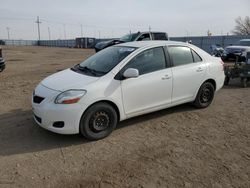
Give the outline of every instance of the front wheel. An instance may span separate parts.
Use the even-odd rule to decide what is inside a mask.
[[[118,120],[117,114],[114,108],[110,105],[106,103],[97,103],[90,107],[83,115],[80,122],[80,132],[86,139],[91,140],[98,140],[107,137],[116,127]]]
[[[208,82],[204,82],[206,83],[203,83],[199,90],[195,100],[194,102],[194,106],[198,108],[205,108],[207,107],[212,103],[214,96],[215,89],[212,83]]]

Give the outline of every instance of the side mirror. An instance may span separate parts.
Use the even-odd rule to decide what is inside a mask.
[[[123,74],[124,77],[127,78],[135,78],[139,76],[139,71],[136,69],[132,68],[128,68]]]

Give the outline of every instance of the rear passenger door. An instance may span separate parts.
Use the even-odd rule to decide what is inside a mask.
[[[172,64],[173,82],[173,88],[172,103],[178,103],[187,102],[194,99],[195,95],[201,84],[203,80],[206,73],[206,66],[205,62],[203,62],[200,56],[193,50],[188,47],[184,46],[169,46],[168,49]]]

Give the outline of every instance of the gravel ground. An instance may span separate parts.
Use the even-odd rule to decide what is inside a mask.
[[[3,53],[7,63],[7,69],[0,74],[0,187],[88,187],[143,187],[147,188],[162,187],[219,187],[250,187],[250,87],[241,88],[240,83],[236,80],[231,84],[218,92],[212,105],[206,109],[198,110],[187,104],[134,118],[120,123],[117,129],[106,139],[94,142],[87,141],[79,135],[68,136],[55,134],[42,129],[33,122],[30,102],[33,89],[42,79],[49,75],[78,63],[95,52],[91,50],[59,48],[3,46]]]

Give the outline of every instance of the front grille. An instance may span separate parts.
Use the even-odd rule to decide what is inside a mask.
[[[35,115],[34,116],[37,122],[41,123],[42,121],[43,120],[39,117]]]
[[[33,96],[33,102],[39,104],[45,99],[45,98],[38,96],[34,95],[36,96]]]

